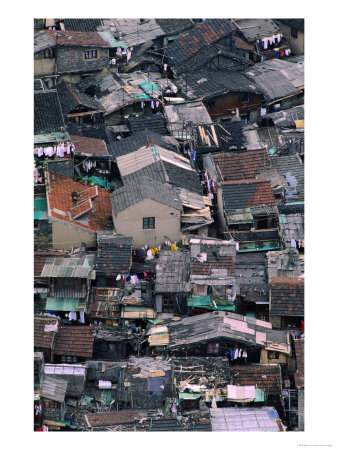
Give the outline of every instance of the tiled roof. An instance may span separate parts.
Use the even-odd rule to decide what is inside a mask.
[[[255,387],[264,391],[266,397],[269,395],[280,395],[282,382],[280,364],[246,364],[244,365],[240,365],[230,366],[230,373],[234,384],[242,386],[246,386],[255,385]]]
[[[128,118],[128,122],[130,129],[133,135],[134,134],[140,131],[147,129],[162,136],[169,133],[166,127],[166,123],[162,114],[153,114],[149,116],[141,116],[143,115],[132,117],[132,116]]]
[[[190,285],[189,281],[190,271],[190,252],[186,251],[181,252],[175,251],[165,251],[161,253],[156,266],[156,271],[155,292],[163,293],[166,292],[190,292]]]
[[[115,141],[112,131],[104,124],[89,125],[85,125],[79,126],[73,122],[66,122],[66,127],[69,134],[74,136],[87,137],[96,139],[103,140],[107,145]]]
[[[304,84],[304,68],[296,64],[287,62],[286,60],[277,60],[276,58],[256,64],[248,69],[245,73],[246,76],[253,81],[264,94],[266,99],[268,102],[300,93],[300,89]]]
[[[93,333],[93,328],[89,326],[83,326],[61,325],[55,340],[54,355],[67,355],[88,358],[92,358],[94,338]]]
[[[189,191],[201,194],[203,193],[199,175],[196,171],[186,170],[182,168],[168,162],[164,161],[163,163],[167,174],[169,179],[169,182],[175,186],[187,189]]]
[[[190,271],[191,275],[211,275],[211,270],[218,269],[222,269],[227,271],[227,276],[234,276],[236,259],[235,255],[236,253],[235,246],[226,246],[225,241],[209,240],[201,240],[199,244],[197,244],[199,249],[197,253],[206,253],[207,259],[203,262],[197,261],[192,246],[191,257],[191,269]]]
[[[234,36],[235,43],[235,47],[245,50],[250,51],[254,51],[254,46],[253,44],[249,44],[244,41],[244,40],[237,36]]]
[[[214,164],[218,166],[224,181],[248,179],[253,178],[260,173],[266,168],[271,168],[271,163],[266,149],[261,149],[259,150],[255,150],[239,152],[225,153],[214,155],[213,158]]]
[[[195,25],[191,19],[155,19],[157,23],[166,34],[176,33],[192,27]]]
[[[204,47],[212,42],[216,42],[223,37],[228,35],[236,29],[235,25],[228,19],[207,19],[204,23],[196,25],[188,34],[180,37],[174,43],[167,47],[166,56],[169,58],[173,58],[173,65],[184,61],[199,51]]]
[[[34,94],[34,133],[35,135],[61,131],[61,128],[65,126],[58,94],[56,91],[36,91]]]
[[[82,106],[90,110],[103,111],[102,106],[100,103],[90,96],[80,91],[75,84],[67,82],[64,80],[56,86],[60,101],[63,113],[68,114],[79,107]]]
[[[144,200],[145,199],[151,199],[157,202],[164,204],[177,210],[181,211],[183,210],[178,191],[174,187],[168,184],[163,184],[141,176],[138,180],[130,180],[125,186],[113,192],[111,196],[113,210],[115,215]]]
[[[87,413],[85,416],[88,423],[90,427],[94,427],[114,425],[121,424],[134,424],[134,418],[142,418],[139,412],[131,410],[122,410],[120,411],[116,411],[97,413]]]
[[[271,279],[270,284],[271,301],[270,312],[271,315],[286,316],[304,316],[304,278],[286,278],[276,277]]]
[[[129,274],[132,256],[132,246],[133,238],[120,236],[106,235],[108,236],[100,236],[98,240],[98,245],[96,267],[97,272],[106,276],[111,277],[121,274]]]
[[[35,252],[34,253],[34,277],[40,277],[45,264],[46,258],[55,257],[53,258],[61,257],[65,257],[67,254],[67,252],[53,251],[37,251]]]
[[[92,199],[93,208],[88,215],[88,221],[87,223],[71,220],[69,211],[74,207],[72,196],[73,192],[80,192],[86,189],[81,183],[77,182],[72,179],[53,172],[49,172],[50,192],[47,193],[48,199],[50,217],[64,221],[92,231],[103,230],[111,228],[111,225],[107,224],[108,216],[111,216],[112,212],[110,198],[110,194],[102,189],[98,188],[98,194],[97,198]]]
[[[245,302],[268,302],[269,300],[269,291],[267,283],[263,283],[261,284],[242,284],[240,287],[240,295]]]
[[[271,163],[273,167],[277,169],[278,172],[287,182],[288,178],[288,174],[289,174],[296,179],[297,184],[295,188],[296,192],[296,195],[291,194],[293,189],[290,189],[290,196],[288,199],[289,202],[295,201],[304,200],[304,166],[298,154],[294,155],[284,156],[275,157],[271,158]],[[287,192],[286,194],[285,194],[287,199]]]
[[[184,91],[187,91],[187,96],[190,98],[201,98],[206,99],[222,95],[228,92],[252,92],[261,93],[257,86],[242,73],[235,71],[228,71],[199,70],[192,73],[184,74],[178,78],[177,83]]]
[[[102,19],[64,19],[63,21],[66,32],[67,31],[72,30],[70,31],[89,32],[95,32],[99,26],[103,25]]]
[[[156,133],[148,130],[144,130],[136,133],[111,145],[108,146],[108,150],[110,155],[116,160],[116,157],[128,154],[144,146],[152,144],[167,148],[171,150],[177,150],[174,146],[166,142],[164,138]]]
[[[111,46],[96,32],[92,32],[88,31],[84,32],[78,31],[61,31],[47,30],[46,32],[54,41],[56,45],[65,46],[95,47],[104,48],[110,48]]]
[[[190,192],[202,194],[202,189],[199,174],[195,171],[185,169],[161,160],[153,163],[122,178],[124,183],[127,184],[131,181],[140,177],[145,177],[150,178],[161,183],[168,183],[180,188],[185,188]]]
[[[70,135],[71,140],[75,147],[75,153],[79,154],[81,153],[85,153],[89,155],[109,155],[106,144],[103,140],[81,136]]]
[[[34,316],[34,347],[49,349],[53,348],[56,331],[44,331],[49,328],[44,328],[49,325],[54,325],[59,323],[58,317],[52,318],[49,316]]]
[[[297,388],[303,388],[304,386],[304,338],[302,339],[295,339],[294,342],[295,351],[296,365],[296,371],[294,374],[295,383]]]
[[[208,63],[216,57],[220,55],[224,56],[227,59],[232,60],[233,68],[241,69],[243,70],[247,67],[252,65],[253,63],[249,60],[243,57],[243,55],[234,47],[231,48],[227,45],[217,42],[213,42],[201,49],[186,60],[179,63],[174,63],[174,69],[176,74],[192,73],[197,70],[201,69]]]
[[[55,47],[55,43],[53,39],[45,32],[39,32],[34,35],[34,53],[40,52],[41,51],[45,49]]]
[[[227,210],[232,210],[250,208],[256,206],[268,205],[275,206],[276,204],[270,181],[260,180],[253,180],[246,180],[234,182],[232,181],[224,182],[220,183],[222,188],[224,207]]]
[[[223,233],[224,239],[229,239],[233,238],[237,242],[242,243],[240,242],[263,241],[279,241],[280,237],[277,229],[272,229],[270,230],[257,230],[253,231],[235,232],[237,231],[227,232]]]
[[[279,27],[270,19],[257,19],[253,18],[251,19],[235,19],[234,21],[241,31],[246,39],[250,42],[254,42],[259,39],[270,36],[279,32]]]

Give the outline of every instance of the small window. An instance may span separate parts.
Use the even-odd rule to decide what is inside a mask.
[[[103,352],[107,352],[107,344],[106,342],[102,342],[100,346],[100,350]]]
[[[89,51],[85,51],[85,59],[93,59],[97,58],[97,50],[87,50]]]
[[[39,229],[39,221],[36,219],[34,219],[34,229]]]
[[[219,350],[219,343],[217,342],[209,342],[207,345],[207,353],[210,354],[218,354]]]
[[[117,350],[117,344],[113,343],[109,343],[108,346],[109,352],[116,352]]]
[[[155,217],[145,217],[147,218],[143,218],[143,229],[154,229],[155,227]]]
[[[248,92],[242,92],[244,93],[240,93],[240,102],[243,103],[248,103],[250,100],[250,93]]]
[[[279,352],[275,351],[268,351],[268,358],[269,360],[274,359],[279,359]]]
[[[291,28],[291,37],[297,39],[298,37],[298,30],[295,28]]]
[[[215,101],[210,101],[206,103],[207,109],[213,110],[214,108],[215,110]]]
[[[51,59],[55,56],[54,55],[53,49],[49,48],[48,48],[44,50],[44,58],[47,59]]]

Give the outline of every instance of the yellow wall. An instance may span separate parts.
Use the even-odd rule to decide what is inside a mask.
[[[35,57],[34,60],[34,75],[49,75],[54,74],[54,65],[55,59],[46,59],[39,57]]]
[[[80,247],[84,243],[88,247],[95,247],[97,242],[96,237],[96,232],[87,230],[61,221],[52,221],[53,247],[53,249],[70,249],[73,247]]]
[[[279,353],[279,358],[277,359],[268,359],[268,351],[264,349],[261,349],[260,359],[260,363],[263,364],[280,364],[287,363],[289,359],[289,356],[283,353]]]
[[[284,37],[289,44],[292,52],[295,55],[299,55],[304,53],[304,33],[300,31],[298,31],[298,37],[296,38],[291,37],[291,28],[285,24],[279,23],[279,26],[282,33]]]
[[[138,203],[123,211],[116,216],[113,214],[114,226],[117,234],[133,237],[133,248],[139,248],[146,244],[152,247],[160,245],[163,241],[168,239],[177,242],[181,239],[180,222],[180,212],[166,205],[164,205],[150,199],[146,199]],[[143,217],[155,217],[155,229],[143,229]],[[171,211],[175,215],[170,215]]]
[[[271,316],[271,314],[269,320],[272,325],[273,328],[280,328],[281,326],[281,317],[279,316]]]

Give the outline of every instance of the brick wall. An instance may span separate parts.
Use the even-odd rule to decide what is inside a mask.
[[[36,251],[40,249],[43,250],[51,249],[53,248],[52,239],[52,224],[47,221],[49,220],[38,220],[37,223],[38,228],[34,228],[34,251]]]
[[[69,47],[57,47],[57,67],[58,73],[66,72],[71,71],[84,72],[88,72],[98,70],[108,67],[109,57],[109,48],[101,48]],[[90,59],[86,60],[83,53],[87,50],[97,50],[97,59]]]

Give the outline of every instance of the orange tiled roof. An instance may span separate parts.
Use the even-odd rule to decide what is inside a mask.
[[[93,206],[89,214],[88,225],[81,223],[76,220],[71,219],[70,210],[75,206],[72,199],[72,192],[80,192],[85,190],[84,185],[72,179],[56,173],[54,172],[49,172],[50,191],[47,195],[49,208],[49,216],[78,226],[85,229],[95,231],[108,229],[107,221],[107,217],[112,214],[112,208],[110,198],[110,194],[102,189],[98,188],[98,197],[90,199]]]
[[[248,44],[243,40],[240,38],[236,36],[234,36],[235,42],[235,46],[238,48],[245,50],[252,51],[254,50],[254,46],[252,44]]]

